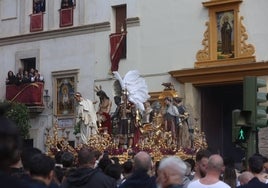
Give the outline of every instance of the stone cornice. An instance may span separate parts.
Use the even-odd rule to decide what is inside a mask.
[[[111,23],[107,21],[107,22],[98,23],[79,26],[73,27],[63,28],[52,30],[38,32],[28,33],[26,34],[0,38],[0,46],[4,46],[9,45],[36,41],[45,40],[56,38],[72,36],[86,34],[105,31],[109,31],[111,29],[110,24]],[[127,26],[130,27],[134,27],[139,25],[140,21],[139,17],[130,17],[132,18],[127,18]]]
[[[64,28],[53,30],[38,32],[20,35],[8,37],[0,38],[0,46],[4,46],[9,45],[36,41],[52,39],[56,38],[72,36],[86,34],[104,31],[109,31],[110,29],[110,22],[101,22],[103,23],[99,23],[86,25],[81,26]]]
[[[140,25],[140,21],[139,17],[130,17],[132,18],[127,18],[126,23],[127,21],[127,27],[131,27],[138,26]]]
[[[186,69],[170,71],[169,74],[179,82],[182,83],[191,83],[196,86],[215,85],[227,84],[238,83],[242,83],[244,77],[247,76],[263,76],[267,75],[268,69],[268,62],[252,62],[254,63],[249,63],[233,65],[229,65],[217,67],[197,68],[190,69]]]

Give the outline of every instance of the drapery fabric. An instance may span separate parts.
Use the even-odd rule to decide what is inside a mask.
[[[124,45],[125,47],[126,32],[121,32],[123,33],[116,33],[110,34],[110,50],[111,68],[111,72],[116,71],[118,71],[119,66],[119,62],[121,58],[123,51]]]
[[[6,99],[10,101],[12,101],[19,102],[24,104],[33,106],[38,105],[43,105],[43,99],[44,83],[42,82],[36,82],[34,83],[27,83],[19,85],[6,85]]]

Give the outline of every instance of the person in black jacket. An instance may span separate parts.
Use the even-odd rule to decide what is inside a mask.
[[[3,116],[5,112],[10,106],[7,104],[2,103],[1,105],[0,103],[0,187],[3,188],[23,188],[28,186],[17,177],[9,175],[10,170],[10,166],[14,161],[14,157],[18,151],[21,151],[21,142],[19,130],[17,128],[14,122],[7,118]]]
[[[148,175],[148,171],[152,169],[152,160],[150,156],[147,152],[141,151],[135,155],[134,158],[134,162],[133,166],[134,170],[133,174],[120,185],[119,188],[135,188],[139,187],[146,188],[156,188],[156,183],[155,178],[151,177]]]
[[[27,180],[29,181],[27,182],[30,188],[47,188],[52,185],[51,184],[53,179],[53,172],[55,164],[52,158],[46,155],[41,153],[42,154],[37,154],[32,157],[29,164],[29,170],[31,178]]]
[[[268,188],[268,184],[264,182],[261,181],[261,175],[263,172],[263,156],[262,156],[258,154],[253,154],[248,160],[248,165],[249,171],[255,176],[247,183],[238,187],[239,188]]]
[[[116,187],[116,183],[115,179],[104,174],[101,169],[97,168],[94,169],[95,161],[95,155],[94,151],[91,151],[87,148],[81,148],[78,153],[78,159],[79,167],[69,174],[63,182],[61,186],[63,188],[86,188],[90,187],[103,188],[114,188]]]

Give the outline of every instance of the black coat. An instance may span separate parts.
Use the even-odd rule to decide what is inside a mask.
[[[183,188],[183,185],[169,185],[168,188]]]
[[[106,175],[98,168],[94,169],[90,168],[78,168],[70,174],[62,184],[61,187],[64,188],[90,188],[88,187],[97,188],[116,188],[116,180]]]
[[[147,188],[156,188],[156,185],[155,178],[149,176],[146,171],[136,171],[123,183],[118,187],[121,188],[140,188],[138,187]]]
[[[28,187],[31,188],[48,188],[48,187],[45,183],[38,180],[31,179],[31,180],[26,183],[28,183]]]
[[[28,188],[28,185],[24,182],[19,179],[19,178],[12,176],[9,175],[4,172],[0,171],[0,187],[3,188]]]
[[[239,188],[268,188],[268,184],[266,184],[260,181],[259,180],[257,177],[254,177],[254,178],[250,180],[247,184],[236,187]]]

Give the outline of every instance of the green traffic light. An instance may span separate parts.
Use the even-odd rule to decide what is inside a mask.
[[[239,138],[238,139],[242,141],[246,140],[245,139],[245,134],[242,128],[241,128],[239,132]]]

